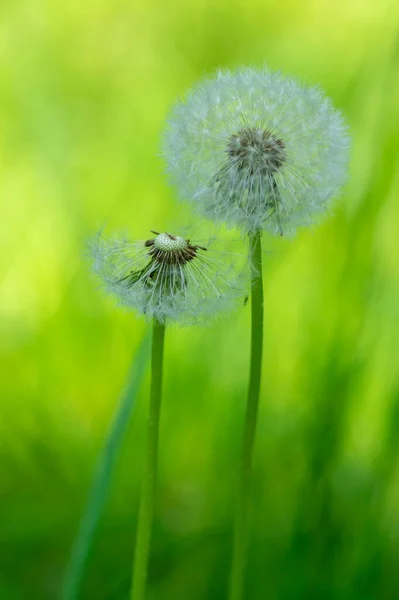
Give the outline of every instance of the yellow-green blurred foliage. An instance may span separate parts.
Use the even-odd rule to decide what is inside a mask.
[[[0,409],[1,449],[0,485],[1,549],[0,599],[9,600],[48,600],[56,597],[99,451],[126,377],[131,357],[147,325],[135,316],[119,309],[97,289],[85,257],[85,241],[103,224],[143,240],[150,229],[167,230],[192,216],[177,202],[165,181],[158,141],[169,106],[202,75],[220,66],[267,65],[321,85],[350,121],[354,144],[350,181],[333,216],[313,231],[304,231],[293,240],[265,238],[266,342],[261,410],[256,445],[253,517],[246,600],[348,599],[393,599],[399,597],[398,553],[399,549],[399,226],[398,115],[399,95],[398,4],[388,0],[217,1],[146,0],[3,0],[0,6],[1,278],[0,313],[2,368]],[[210,329],[170,329],[168,333],[160,457],[160,478],[150,575],[149,600],[224,600],[229,567],[235,480],[247,381],[249,308]],[[146,380],[123,450],[85,579],[81,599],[120,600],[127,599],[142,459],[143,427],[148,388]]]

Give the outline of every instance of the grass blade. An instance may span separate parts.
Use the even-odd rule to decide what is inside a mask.
[[[150,336],[147,332],[133,358],[126,387],[118,407],[102,451],[99,457],[93,481],[88,497],[84,514],[81,520],[79,530],[73,546],[70,559],[60,594],[60,600],[73,600],[77,599],[98,523],[106,501],[114,468],[135,403],[140,385],[143,379],[148,361],[150,350]]]

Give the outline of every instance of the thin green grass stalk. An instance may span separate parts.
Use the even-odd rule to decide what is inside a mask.
[[[154,318],[153,323],[153,334],[151,368],[151,384],[147,447],[146,464],[141,493],[138,525],[131,592],[131,600],[144,600],[145,596],[150,545],[155,500],[157,467],[157,461],[162,385],[165,326]]]
[[[251,355],[249,386],[244,428],[240,470],[234,534],[233,556],[230,586],[229,600],[241,600],[243,596],[244,576],[250,517],[252,459],[260,393],[263,340],[263,295],[261,230],[254,233],[249,235],[249,243],[252,269],[251,282]]]
[[[84,573],[93,543],[95,534],[108,494],[115,464],[121,448],[126,430],[133,411],[140,386],[143,379],[148,360],[150,347],[150,335],[146,334],[134,356],[131,364],[127,384],[121,399],[102,451],[99,457],[96,470],[76,539],[74,543],[61,591],[60,600],[76,600],[79,596]]]

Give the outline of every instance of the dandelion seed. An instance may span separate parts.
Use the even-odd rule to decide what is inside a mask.
[[[298,226],[311,225],[326,210],[346,179],[349,141],[347,128],[341,115],[317,87],[307,87],[296,80],[266,69],[243,68],[233,73],[227,70],[219,71],[215,78],[202,80],[172,111],[164,137],[163,151],[171,181],[176,188],[181,199],[191,201],[202,214],[211,219],[242,228],[245,232],[265,229],[275,233],[287,233],[295,231]]]
[[[192,242],[188,239],[168,233],[160,233],[153,231],[154,237],[142,242],[130,243],[121,240],[109,238],[101,234],[92,249],[94,257],[94,269],[102,280],[108,292],[112,293],[122,305],[136,309],[149,318],[155,318],[161,323],[168,321],[177,321],[187,324],[207,320],[238,304],[243,294],[239,263],[235,254],[221,253],[222,259],[210,248]]]

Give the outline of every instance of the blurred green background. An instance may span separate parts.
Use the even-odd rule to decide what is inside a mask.
[[[147,327],[144,321],[118,308],[98,290],[85,257],[86,240],[103,224],[144,240],[150,229],[175,230],[174,223],[190,222],[190,212],[177,203],[165,180],[159,149],[160,134],[170,104],[205,72],[213,73],[218,66],[267,65],[321,85],[350,121],[354,145],[350,181],[332,217],[313,231],[304,231],[293,240],[265,238],[266,323],[263,392],[254,465],[253,520],[245,600],[338,599],[399,599],[399,169],[399,87],[398,4],[387,0],[217,1],[113,0],[55,2],[51,0],[3,0],[0,5],[1,237],[0,347],[1,355],[0,442],[1,600],[45,600],[57,597],[100,448],[127,377],[131,358]],[[249,308],[213,327],[168,330],[165,387],[161,428],[160,477],[150,570],[149,600],[224,600],[228,576],[236,477],[247,381]],[[84,581],[81,599],[127,600],[136,521],[148,386],[147,376],[124,445]]]

